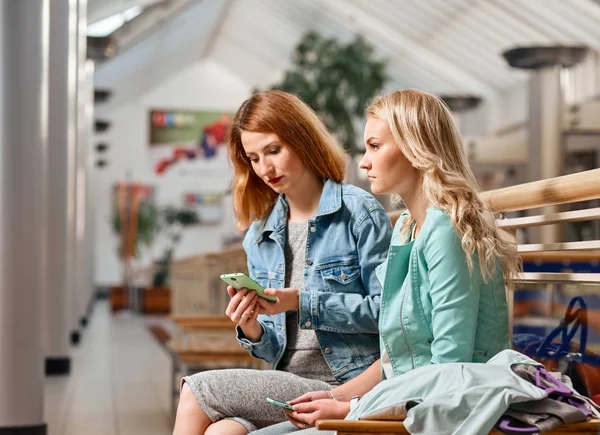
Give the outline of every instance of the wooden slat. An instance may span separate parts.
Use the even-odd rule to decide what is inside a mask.
[[[380,421],[371,421],[365,420],[357,421],[335,420],[318,420],[316,424],[318,430],[338,431],[336,435],[363,435],[376,433],[381,435],[384,434],[390,435],[409,434],[402,422]],[[546,435],[569,435],[574,433],[585,434],[597,434],[600,430],[600,419],[593,419],[589,421],[560,426],[553,430],[543,433]],[[493,429],[489,434],[498,435],[502,433]]]
[[[233,330],[235,326],[229,317],[223,316],[191,316],[173,315],[169,317],[180,329],[187,331],[216,330]]]
[[[243,361],[241,362],[254,361],[254,358],[246,352],[242,353],[220,352],[198,352],[182,351],[177,353],[177,354],[181,361],[187,364],[220,361],[236,362]]]
[[[586,171],[545,180],[537,181],[490,191],[482,193],[482,197],[495,212],[502,212],[522,210],[560,204],[590,200],[600,198],[600,169]]]
[[[337,430],[339,435],[343,433],[367,433],[390,434],[409,434],[402,422],[390,421],[372,421],[364,420],[360,421],[348,420],[318,420],[316,424],[317,430]]]
[[[582,250],[596,250],[600,249],[600,240],[593,240],[591,241],[568,242],[558,243],[536,244],[530,244],[518,245],[517,249],[519,253],[530,252],[557,251]]]
[[[600,208],[592,208],[588,209],[557,213],[553,213],[542,215],[523,217],[519,218],[501,219],[497,220],[498,227],[507,229],[511,228],[522,228],[540,226],[560,223],[588,221],[591,220],[600,219]]]
[[[543,273],[525,272],[517,279],[513,282],[520,283],[545,282],[552,283],[566,283],[589,284],[596,284],[600,283],[600,273]]]
[[[538,252],[525,252],[521,253],[521,257],[524,263],[525,262],[559,263],[567,261],[570,262],[587,262],[600,261],[600,250],[591,250],[589,251],[560,251]]]

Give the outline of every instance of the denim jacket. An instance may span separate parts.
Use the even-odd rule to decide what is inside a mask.
[[[379,358],[378,322],[381,288],[374,269],[385,259],[391,236],[391,223],[384,209],[374,197],[357,187],[327,180],[324,185],[317,212],[308,222],[304,275],[305,288],[299,295],[299,328],[315,331],[323,354],[334,376],[343,383],[359,374]],[[285,250],[288,206],[284,195],[280,195],[269,216],[265,219],[253,223],[246,234],[243,244],[247,257],[250,276],[266,288],[283,288],[285,280]],[[258,319],[264,331],[259,342],[254,343],[245,338],[241,329],[237,327],[237,337],[243,347],[256,357],[272,363],[276,367],[286,348],[286,317],[284,312],[276,315],[260,315]]]
[[[388,257],[377,269],[377,274],[384,286],[381,301],[380,329],[382,350],[387,353],[394,377],[419,367],[434,364],[457,362],[485,362],[502,350],[510,348],[507,303],[501,266],[499,262],[495,274],[484,283],[476,254],[473,258],[473,271],[469,271],[459,235],[453,227],[449,215],[444,211],[432,207],[427,209],[427,215],[418,237],[413,241],[401,240],[400,229],[407,212],[401,215],[395,226]]]

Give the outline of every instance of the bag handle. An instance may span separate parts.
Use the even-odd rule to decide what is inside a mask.
[[[557,327],[549,333],[537,350],[535,358],[558,358],[571,353],[570,346],[571,342],[579,330],[580,334],[579,347],[578,353],[583,354],[585,350],[587,341],[587,307],[582,297],[578,296],[570,300],[565,316]],[[558,349],[553,349],[552,343],[560,334],[560,343]],[[575,310],[576,304],[580,306]],[[568,327],[572,324],[571,328]]]

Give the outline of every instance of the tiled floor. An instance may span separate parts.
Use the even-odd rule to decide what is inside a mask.
[[[106,301],[98,301],[88,326],[83,332],[81,344],[72,351],[72,370],[69,376],[47,378],[45,388],[45,410],[50,435],[165,435],[172,433],[172,422],[170,412],[170,361],[166,353],[146,331],[146,323],[150,319],[127,313],[111,314]]]

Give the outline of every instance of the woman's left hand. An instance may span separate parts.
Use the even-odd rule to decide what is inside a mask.
[[[317,420],[324,419],[344,419],[350,411],[350,402],[337,401],[330,399],[321,399],[313,401],[301,403],[294,405],[294,411],[284,410],[289,421],[295,426],[301,429],[315,426]]]
[[[299,289],[291,288],[277,289],[269,288],[264,290],[265,295],[278,297],[276,302],[270,302],[262,298],[257,298],[259,304],[261,308],[260,310],[260,314],[276,314],[299,309]]]

